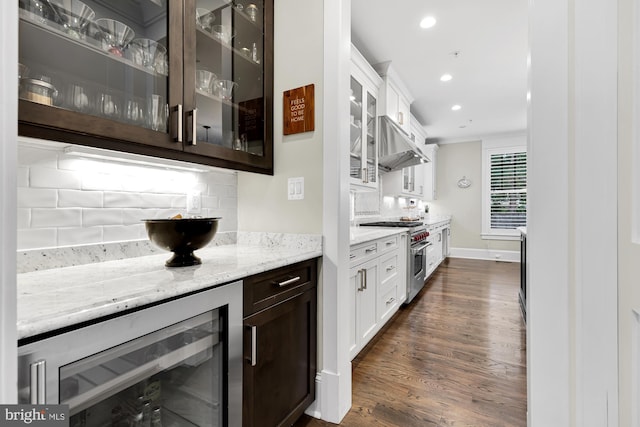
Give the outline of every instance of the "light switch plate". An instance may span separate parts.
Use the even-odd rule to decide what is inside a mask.
[[[294,178],[289,178],[288,181],[287,191],[288,193],[288,200],[304,200],[304,177],[296,177]]]

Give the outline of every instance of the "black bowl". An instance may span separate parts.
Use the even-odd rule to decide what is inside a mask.
[[[168,267],[177,267],[197,265],[201,264],[201,260],[192,253],[194,251],[207,245],[213,238],[217,231],[219,218],[183,218],[179,219],[152,219],[144,220],[149,239],[159,247],[174,253],[173,257],[166,261],[165,265]]]

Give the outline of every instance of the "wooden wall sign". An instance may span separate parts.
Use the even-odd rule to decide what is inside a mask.
[[[314,85],[312,84],[306,86],[283,92],[283,131],[284,135],[288,135],[306,132],[314,130],[314,118],[315,114],[314,105]]]

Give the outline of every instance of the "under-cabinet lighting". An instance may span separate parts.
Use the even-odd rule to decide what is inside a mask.
[[[110,162],[130,164],[147,166],[164,169],[168,169],[195,172],[207,172],[210,170],[204,167],[186,166],[178,162],[167,159],[157,159],[149,157],[122,152],[116,152],[104,149],[73,146],[64,147],[64,153],[68,155],[92,159],[105,160]]]
[[[440,78],[441,81],[443,82],[447,82],[453,79],[451,74],[443,74]]]
[[[421,20],[420,25],[421,28],[426,29],[433,27],[436,23],[436,19],[432,16],[427,16]]]
[[[459,111],[462,107],[459,105],[453,105],[451,108],[452,111]]]

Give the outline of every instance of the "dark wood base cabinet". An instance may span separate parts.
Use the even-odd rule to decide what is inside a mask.
[[[314,259],[244,279],[244,352],[245,362],[243,372],[243,427],[291,426],[315,399],[315,391],[317,324],[317,261]]]

